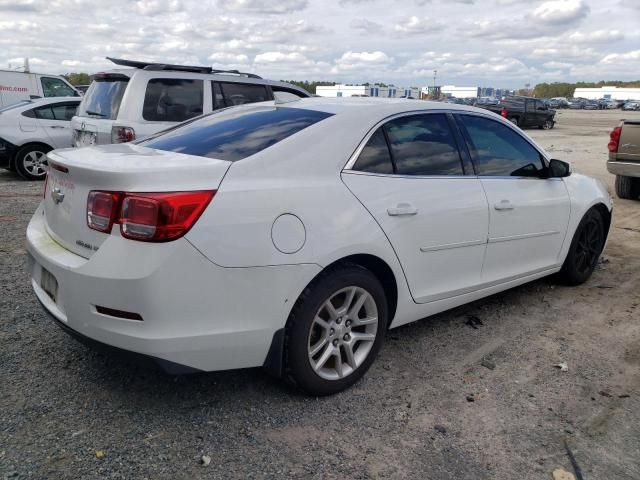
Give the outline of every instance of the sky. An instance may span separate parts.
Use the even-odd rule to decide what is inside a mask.
[[[222,0],[0,0],[0,69],[21,67],[24,57],[29,57],[32,71],[45,73],[96,72],[114,68],[105,57],[195,65],[212,65],[217,68],[238,69],[274,79],[323,80],[345,83],[384,82],[406,87],[433,85],[433,70],[437,70],[437,85],[516,87],[554,81],[640,80],[640,0]]]

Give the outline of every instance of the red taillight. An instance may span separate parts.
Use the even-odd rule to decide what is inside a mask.
[[[506,108],[502,108],[500,114],[502,117],[507,118],[508,112]]]
[[[135,140],[135,132],[133,128],[130,127],[114,126],[113,125],[111,135],[111,139],[112,143],[126,143]]]
[[[614,128],[610,134],[610,141],[608,144],[608,150],[613,153],[615,153],[618,151],[622,128],[623,122],[621,125]]]
[[[110,233],[114,222],[120,201],[121,194],[117,192],[109,192],[91,191],[88,196],[87,209],[87,223],[90,228],[101,232]]]
[[[90,228],[100,231],[109,233],[114,223],[119,223],[122,236],[129,239],[144,241],[159,242],[171,241],[184,235],[195,223],[215,195],[215,191],[175,192],[159,193],[125,193],[92,191],[89,195],[87,210],[87,221]]]

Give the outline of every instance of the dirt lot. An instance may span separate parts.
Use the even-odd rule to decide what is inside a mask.
[[[616,200],[615,218],[604,260],[589,283],[576,288],[562,287],[547,278],[390,332],[381,355],[364,380],[350,390],[332,398],[314,399],[298,395],[256,369],[175,378],[118,362],[91,351],[64,334],[42,312],[30,290],[23,239],[26,225],[39,200],[40,184],[24,182],[8,172],[0,174],[0,473],[6,478],[90,479],[101,478],[189,479],[194,478],[300,478],[546,479],[556,467],[572,468],[562,443],[567,440],[586,479],[639,479],[640,470],[640,202]],[[623,114],[619,111],[560,111],[556,130],[527,132],[558,158],[573,161],[574,169],[613,183],[605,168],[607,135]],[[466,324],[468,315],[475,315],[483,322],[475,329]],[[568,363],[568,373],[553,368],[559,361]],[[210,466],[199,465],[202,454],[212,457]],[[483,357],[495,363],[495,370],[481,365]]]

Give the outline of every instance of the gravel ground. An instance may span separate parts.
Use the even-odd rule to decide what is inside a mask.
[[[303,397],[257,369],[175,377],[125,364],[89,350],[66,335],[44,315],[30,290],[23,244],[26,225],[39,200],[42,184],[21,181],[15,174],[0,172],[0,474],[7,478],[88,479],[294,478],[547,479],[556,467],[572,468],[562,443],[568,442],[586,479],[639,479],[640,471],[640,202],[616,200],[615,220],[604,260],[589,283],[572,289],[554,284],[553,279],[544,279],[392,331],[377,361],[363,380],[345,393],[321,399]],[[558,158],[573,161],[575,169],[614,183],[605,168],[607,133],[623,114],[619,111],[561,111],[554,131],[527,131]],[[467,316],[475,315],[483,323],[470,327]],[[569,364],[567,373],[553,367],[559,361]],[[199,464],[203,454],[212,458],[208,466]]]

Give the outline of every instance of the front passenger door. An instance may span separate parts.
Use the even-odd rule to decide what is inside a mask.
[[[479,179],[473,174],[471,165],[463,162],[467,157],[461,157],[455,132],[447,114],[440,113],[409,115],[391,120],[376,130],[363,148],[353,166],[343,172],[342,180],[376,220],[387,236],[396,253],[404,272],[413,298],[417,303],[425,303],[462,294],[475,289],[481,282],[481,269],[485,250],[488,225],[488,212],[486,198]]]
[[[562,178],[545,178],[546,168],[542,155],[527,139],[511,126],[484,116],[459,113],[458,118],[465,133],[476,168],[489,203],[489,231],[486,254],[481,276],[485,284],[497,283],[551,269],[563,263],[559,256],[567,229],[570,211],[570,198]]]

